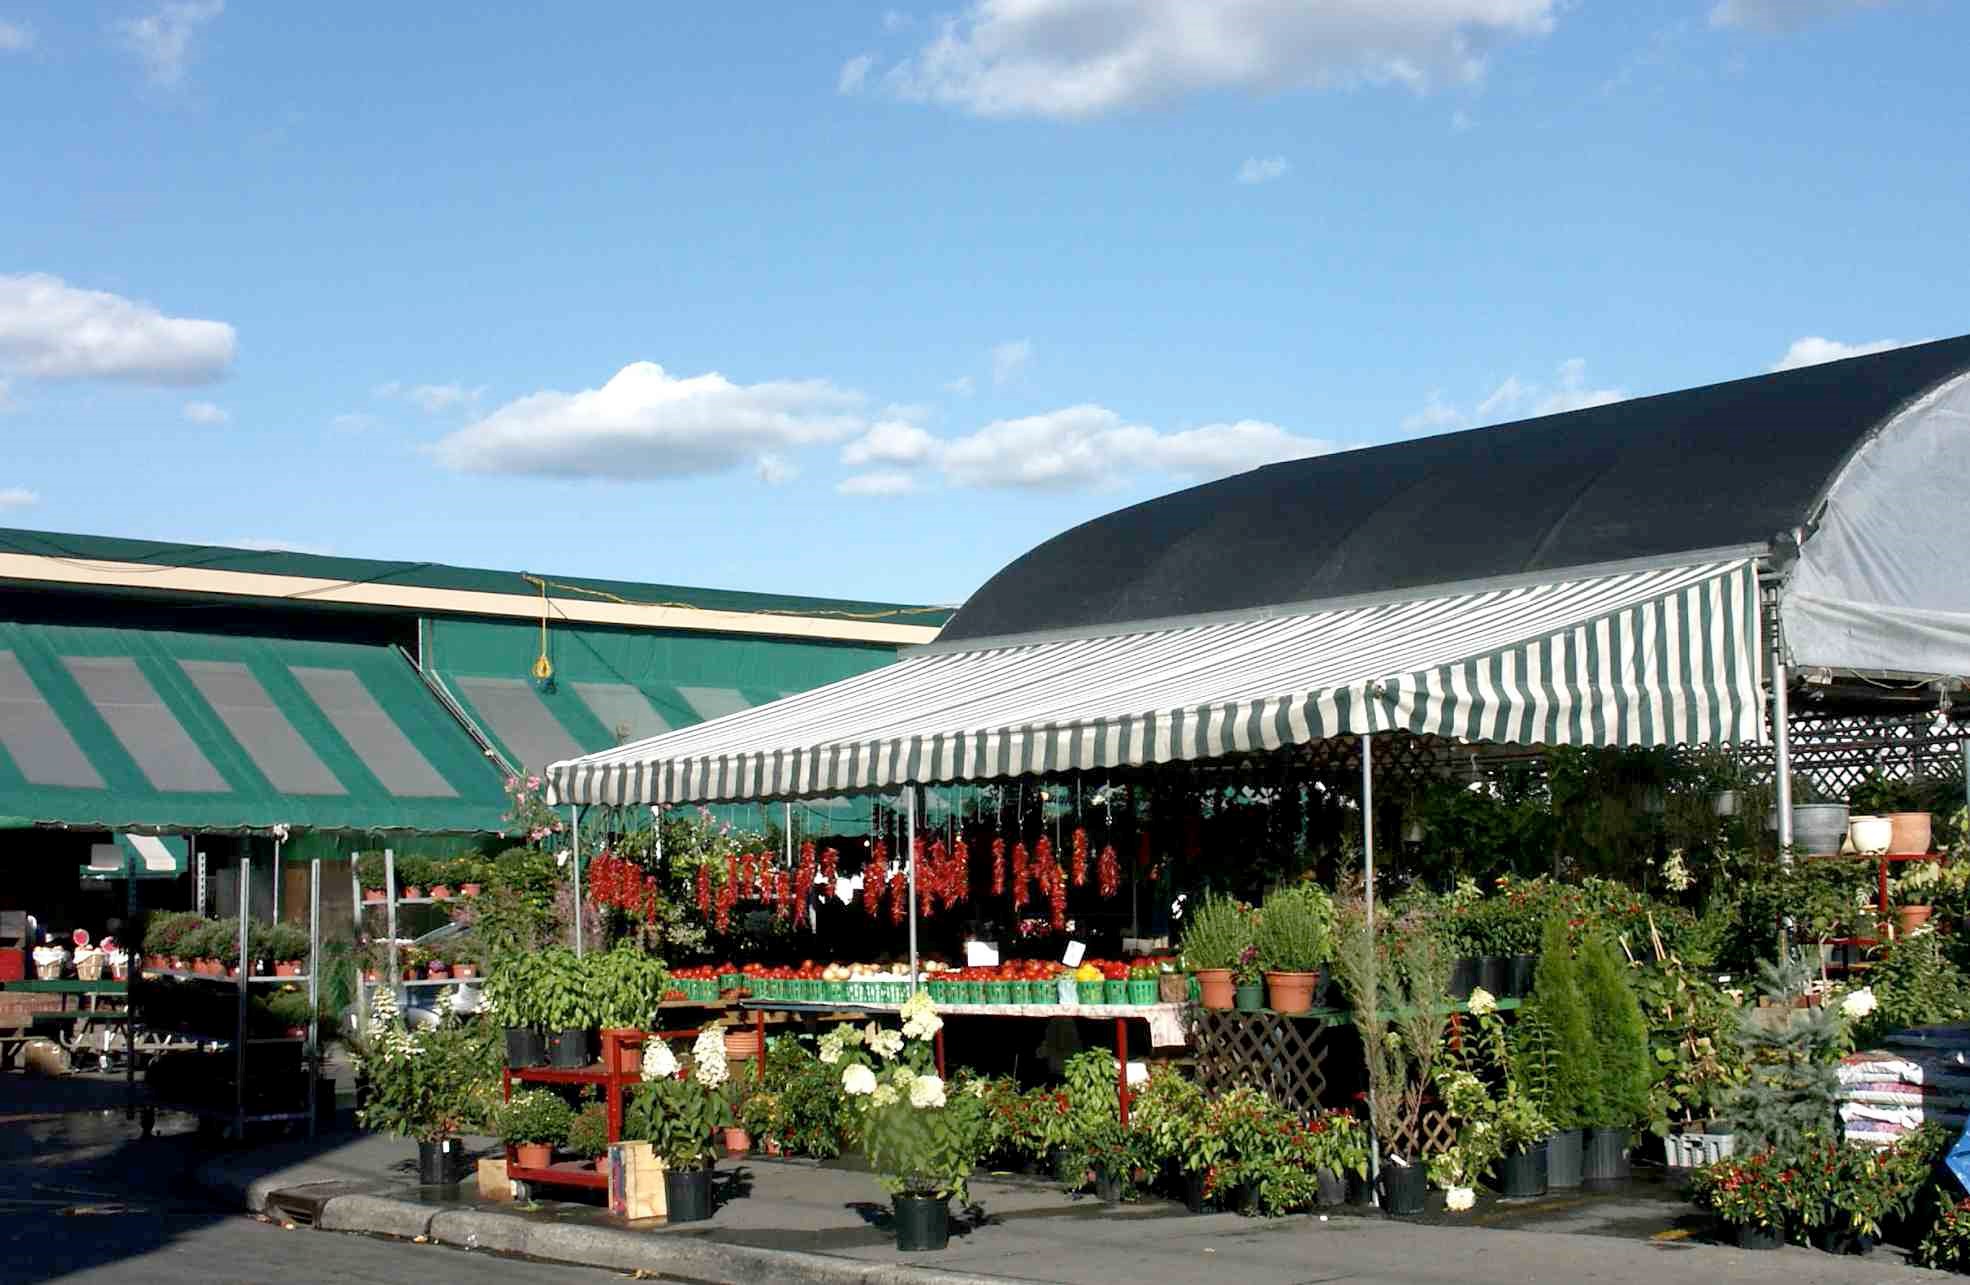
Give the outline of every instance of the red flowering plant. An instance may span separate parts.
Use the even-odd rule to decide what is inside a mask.
[[[1693,1176],[1693,1189],[1696,1202],[1730,1224],[1780,1228],[1797,1219],[1805,1186],[1795,1166],[1770,1152],[1757,1152],[1742,1158],[1730,1158],[1698,1169]]]

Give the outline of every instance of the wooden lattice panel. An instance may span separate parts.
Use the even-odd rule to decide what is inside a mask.
[[[1243,1085],[1261,1090],[1276,1103],[1308,1116],[1327,1104],[1328,1086],[1326,1071],[1331,1034],[1319,1021],[1286,1017],[1271,1013],[1245,1014],[1213,1010],[1192,1010],[1192,1033],[1198,1082],[1212,1097]]]

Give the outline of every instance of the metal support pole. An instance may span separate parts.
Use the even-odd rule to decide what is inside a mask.
[[[386,973],[382,981],[391,988],[393,994],[398,1000],[398,1010],[402,1011],[407,993],[401,986],[401,973],[398,956],[397,931],[398,890],[394,870],[394,850],[386,848],[384,852],[386,887],[386,910],[385,914],[387,938],[386,953]]]
[[[1363,836],[1364,887],[1366,918],[1371,930],[1374,922],[1374,851],[1372,738],[1370,734],[1362,734],[1360,738],[1361,758],[1361,797]]]
[[[205,913],[207,886],[207,867],[205,854],[197,849],[195,836],[191,846],[191,857],[194,870],[194,902],[193,911],[201,916]]]
[[[918,982],[919,961],[918,956],[917,892],[918,873],[915,842],[921,786],[911,785],[905,790],[905,841],[907,854],[907,870],[909,926],[908,930],[911,991],[913,995]]]
[[[318,1129],[317,1108],[320,1067],[319,1012],[322,961],[320,921],[322,872],[320,857],[310,861],[308,985],[309,1016],[306,1031],[305,1055],[307,1100],[304,1108],[307,1113],[309,1137],[315,1137]]]
[[[1793,839],[1791,766],[1791,752],[1789,728],[1789,673],[1783,658],[1782,646],[1775,637],[1772,658],[1772,713],[1776,779],[1775,786],[1775,805],[1781,865],[1790,865]]]
[[[582,901],[582,875],[579,837],[580,805],[570,803],[571,819],[570,839],[571,843],[571,863],[573,867],[574,912],[574,945],[577,958],[584,954],[584,943]]]
[[[238,941],[239,950],[236,983],[235,1066],[235,1086],[234,1139],[241,1142],[244,1138],[246,1059],[246,1022],[249,994],[249,977],[252,971],[249,936],[250,884],[251,853],[250,840],[241,845],[237,881],[239,906]]]

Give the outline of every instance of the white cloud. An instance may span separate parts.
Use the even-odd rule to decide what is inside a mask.
[[[891,496],[912,493],[916,488],[916,480],[911,474],[899,471],[880,471],[851,476],[838,483],[836,489],[840,494],[854,496]]]
[[[572,393],[546,389],[517,399],[438,441],[432,451],[441,464],[456,471],[529,474],[565,477],[669,477],[723,472],[767,452],[843,440],[863,430],[862,397],[823,380],[775,381],[741,386],[716,373],[677,378],[653,362],[627,364],[603,386]]]
[[[1282,155],[1263,158],[1255,157],[1247,158],[1240,167],[1236,175],[1236,182],[1246,185],[1255,185],[1267,183],[1283,177],[1291,168],[1290,163]]]
[[[0,19],[0,52],[21,52],[32,48],[35,40],[33,29],[21,23]]]
[[[367,413],[353,412],[337,414],[330,419],[330,426],[339,431],[356,431],[365,430],[374,426],[376,422],[375,418]]]
[[[1887,0],[1718,0],[1708,15],[1711,25],[1717,27],[1741,27],[1773,32],[1782,32],[1796,30],[1813,22],[1853,10],[1879,6]]]
[[[1413,435],[1442,432],[1566,412],[1625,400],[1632,394],[1619,387],[1593,387],[1588,379],[1585,359],[1573,358],[1560,363],[1550,383],[1509,375],[1468,412],[1447,399],[1439,392],[1433,392],[1422,409],[1402,420],[1402,429]]]
[[[20,403],[12,396],[9,383],[5,380],[0,380],[0,413],[6,413],[20,409]]]
[[[888,419],[873,424],[867,432],[847,444],[842,451],[843,463],[858,467],[874,463],[918,463],[930,458],[936,447],[936,439],[924,429],[902,420]]]
[[[193,37],[200,28],[217,18],[224,11],[224,0],[176,0],[140,17],[116,21],[111,29],[125,49],[143,64],[152,83],[164,87],[172,87],[182,83]]]
[[[947,443],[937,460],[948,479],[961,486],[1063,490],[1114,485],[1131,475],[1148,472],[1200,479],[1223,476],[1281,460],[1320,454],[1335,448],[1332,443],[1298,436],[1261,420],[1217,423],[1170,434],[1126,422],[1111,409],[1084,403],[1038,415],[992,422],[973,434]]]
[[[1398,84],[1419,92],[1439,83],[1470,83],[1482,78],[1487,48],[1506,39],[1550,32],[1559,0],[1356,0],[1319,4],[1256,0],[972,0],[961,15],[944,21],[936,37],[884,75],[886,88],[905,100],[943,104],[983,116],[1089,117],[1206,90],[1262,91]]]
[[[894,33],[909,29],[915,24],[915,19],[911,14],[892,9],[884,12],[882,24],[884,31]]]
[[[952,380],[943,385],[944,391],[960,396],[972,396],[975,391],[975,382],[972,377],[967,375]]]
[[[45,378],[122,378],[170,385],[210,381],[223,375],[235,356],[236,336],[233,326],[217,321],[167,317],[150,305],[105,292],[79,289],[50,274],[0,275],[0,368],[12,373]]]
[[[1882,352],[1924,341],[1903,341],[1890,339],[1859,343],[1847,343],[1816,336],[1807,336],[1794,341],[1770,369],[1775,372]]]
[[[14,510],[28,508],[39,504],[41,498],[36,491],[22,487],[0,488],[0,510]]]
[[[863,54],[846,60],[840,69],[837,84],[837,93],[844,95],[858,94],[864,87],[874,63],[873,55]]]
[[[220,546],[268,552],[286,552],[326,556],[336,556],[334,550],[327,546],[286,540],[254,537],[240,537],[231,539],[209,542]]]
[[[183,408],[183,417],[190,422],[203,425],[215,425],[227,423],[231,417],[228,412],[213,402],[200,400],[186,403]]]
[[[798,476],[800,471],[797,465],[785,456],[775,452],[764,452],[758,456],[755,462],[755,477],[764,484],[774,486],[785,484]]]
[[[407,385],[399,381],[390,381],[376,387],[373,391],[378,398],[409,400],[431,414],[438,414],[448,410],[476,403],[485,391],[484,386],[468,388],[456,383]]]
[[[1030,362],[1034,353],[1034,346],[1028,338],[1002,342],[993,348],[991,354],[992,375],[995,383],[1004,384],[1019,375]]]

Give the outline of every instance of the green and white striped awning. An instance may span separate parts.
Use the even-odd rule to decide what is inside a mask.
[[[619,805],[776,798],[1210,759],[1270,751],[1340,735],[1397,731],[1494,742],[1612,746],[1761,742],[1764,738],[1759,593],[1754,563],[1737,561],[1641,570],[1130,633],[917,653],[895,665],[686,729],[551,765],[548,776],[560,801]]]

